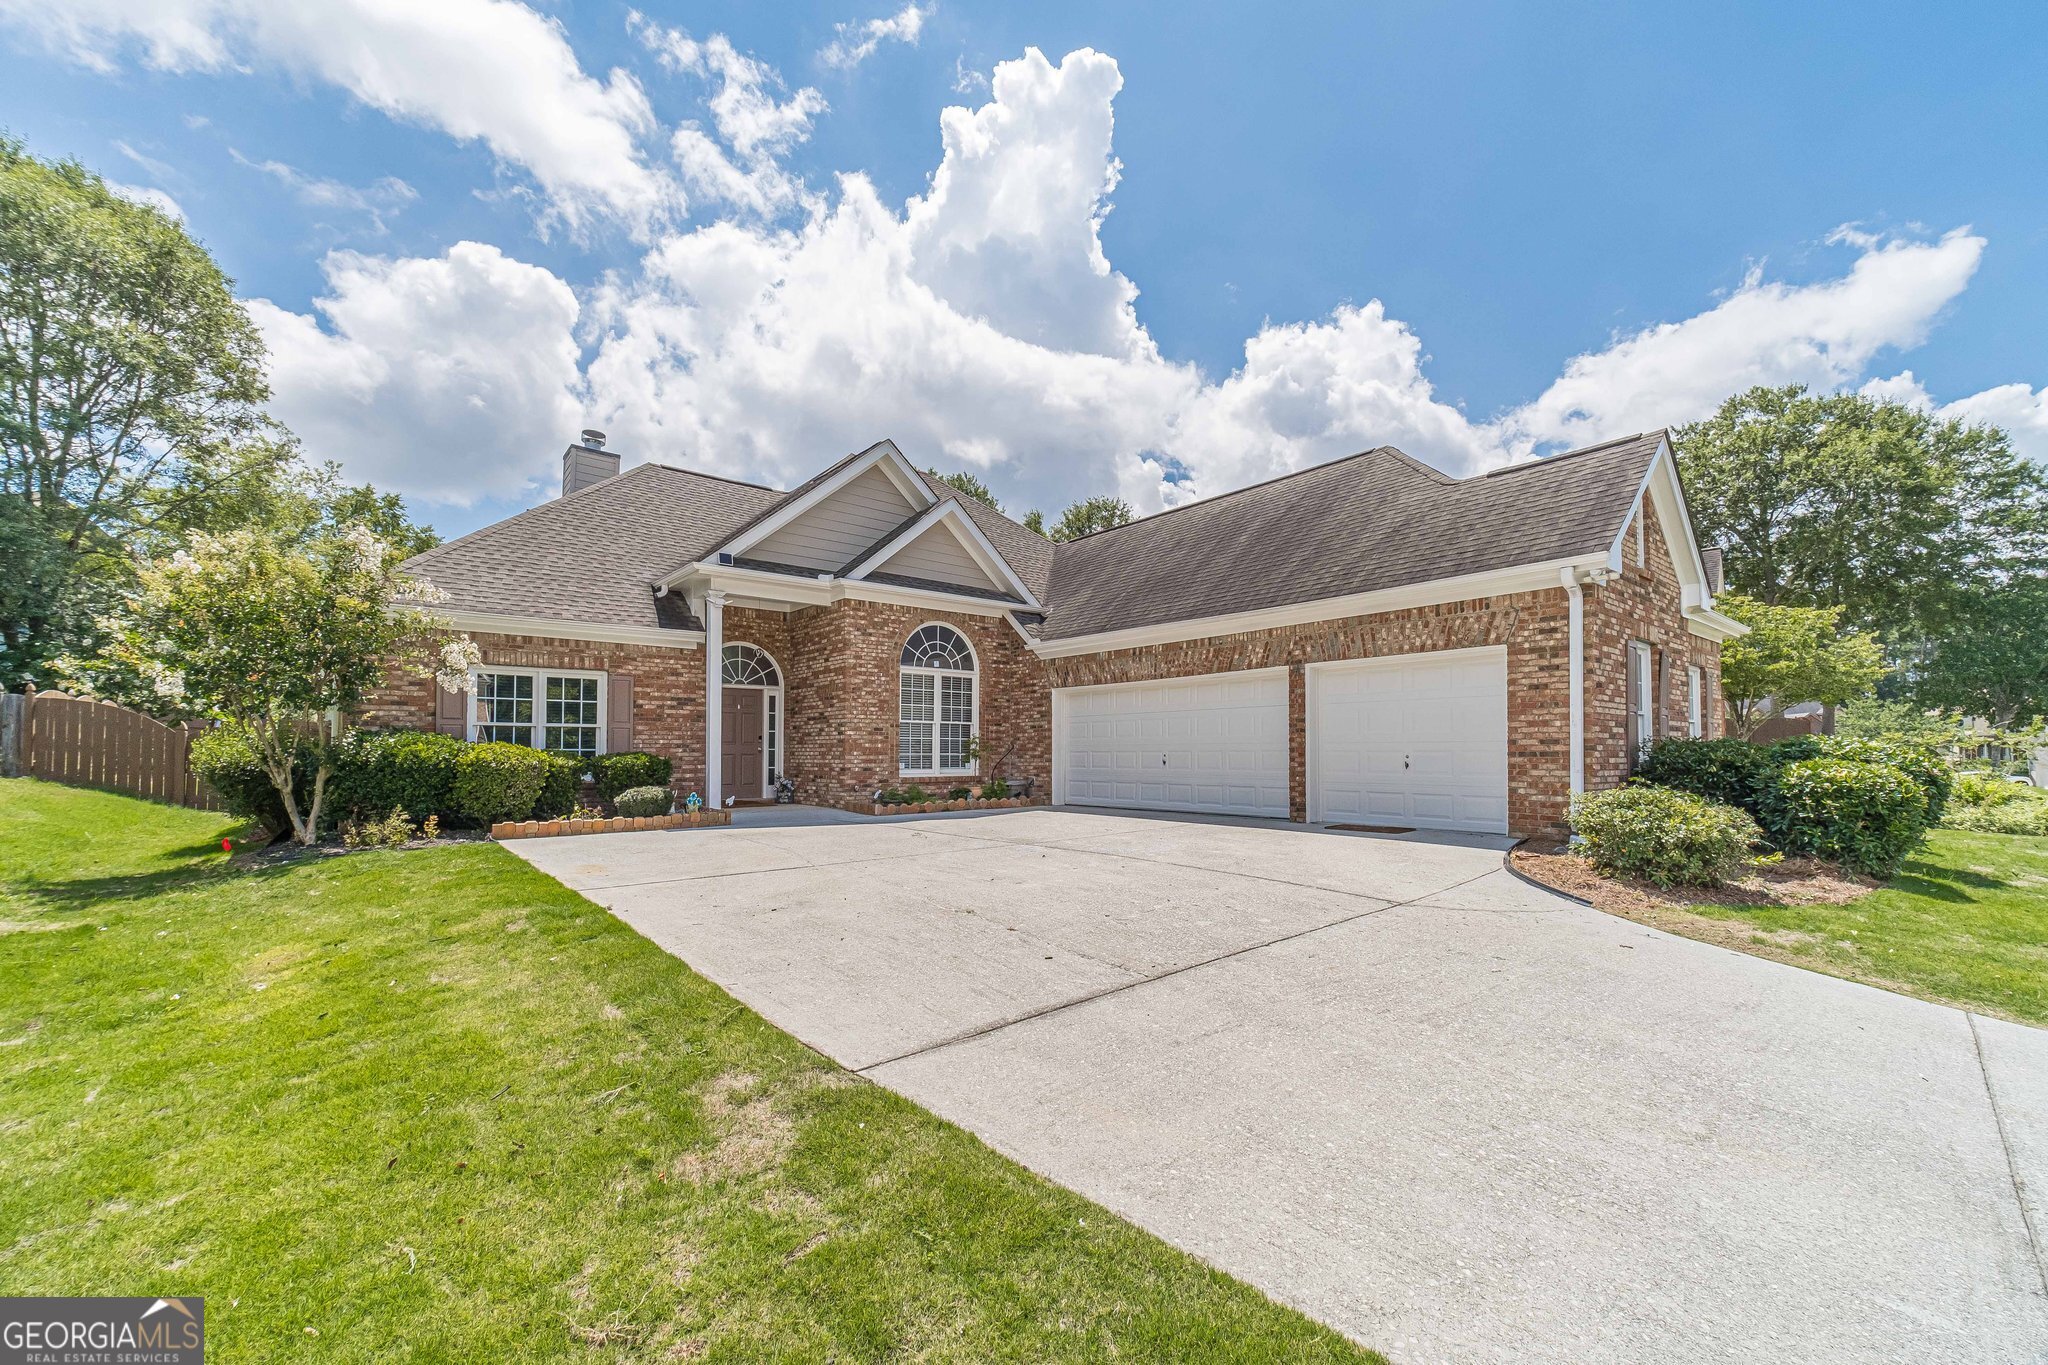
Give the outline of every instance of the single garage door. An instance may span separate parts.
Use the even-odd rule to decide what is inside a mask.
[[[1055,799],[1062,804],[1132,807],[1285,818],[1288,814],[1287,683],[1285,669],[1208,675],[1164,682],[1055,690]]]
[[[1310,820],[1323,823],[1395,824],[1423,828],[1502,832],[1507,829],[1507,689],[1505,648],[1496,646],[1309,667],[1308,671]]]

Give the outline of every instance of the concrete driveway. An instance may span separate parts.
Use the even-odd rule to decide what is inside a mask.
[[[999,1150],[1401,1361],[2048,1361],[2048,1199],[2048,1035],[1651,931],[1531,887],[1506,873],[1494,838],[1347,835],[1255,822],[1036,810],[884,821],[772,811],[734,829],[525,841],[507,847],[603,904],[812,1047],[977,1133]]]

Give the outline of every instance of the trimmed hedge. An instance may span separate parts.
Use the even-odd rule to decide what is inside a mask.
[[[1887,764],[1904,772],[1922,788],[1926,798],[1924,823],[1930,826],[1940,824],[1955,787],[1955,773],[1936,747],[1897,736],[1880,738],[1829,737],[1822,742],[1821,755],[1856,762]]]
[[[1639,782],[1696,795],[1709,801],[1738,807],[1756,816],[1775,781],[1782,763],[1777,759],[1774,746],[1762,746],[1737,738],[1705,739],[1663,739],[1655,742],[1634,775]]]
[[[555,754],[541,753],[543,772],[541,790],[534,804],[531,819],[551,819],[569,816],[579,808],[582,776],[588,765],[586,761]]]
[[[456,814],[485,825],[498,821],[543,818],[536,809],[553,774],[555,761],[552,756],[525,746],[500,742],[489,742],[467,745],[457,761],[450,793]],[[573,787],[568,805],[562,813],[574,807]]]
[[[613,801],[616,814],[622,817],[648,817],[668,814],[673,806],[673,793],[666,785],[649,785],[627,789],[617,794]]]
[[[1771,826],[1777,845],[1789,853],[1803,853],[1829,859],[1874,876],[1890,878],[1924,837],[1930,794],[1906,772],[1888,764],[1824,756],[1790,764],[1781,773],[1771,801]]]
[[[454,812],[452,795],[457,763],[467,746],[461,739],[433,731],[352,731],[344,740],[329,787],[327,801],[336,819],[379,820],[398,810],[425,815]]]
[[[1569,819],[1587,857],[1602,874],[1644,880],[1659,886],[1716,886],[1733,876],[1748,862],[1763,833],[1753,818],[1740,808],[1665,787],[1640,785],[1575,796]]]
[[[618,753],[598,755],[589,764],[600,798],[615,803],[622,794],[631,789],[669,786],[673,773],[673,762],[667,758],[639,751],[623,751]]]

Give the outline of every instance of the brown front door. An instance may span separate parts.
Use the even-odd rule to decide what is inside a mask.
[[[724,794],[742,799],[759,799],[764,791],[765,694],[757,688],[724,688],[723,693],[723,711],[721,741],[721,783]]]

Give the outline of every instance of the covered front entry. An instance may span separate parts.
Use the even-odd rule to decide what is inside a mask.
[[[1053,694],[1055,730],[1054,801],[1059,804],[1144,808],[1284,818],[1289,814],[1287,735],[1287,677],[1282,668],[1150,682],[1056,689]]]
[[[1309,820],[1321,823],[1359,823],[1504,833],[1508,825],[1507,663],[1505,646],[1490,646],[1310,666],[1307,671]]]
[[[720,760],[721,792],[742,801],[772,798],[782,744],[782,691],[780,670],[766,650],[742,643],[724,646],[721,699]]]

